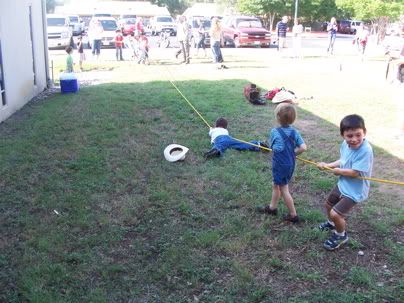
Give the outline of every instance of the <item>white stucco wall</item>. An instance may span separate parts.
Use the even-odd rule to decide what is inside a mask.
[[[0,104],[0,122],[2,122],[23,106],[31,99],[46,88],[47,80],[47,71],[46,58],[47,50],[45,46],[43,26],[43,11],[42,0],[0,0],[0,35],[4,82],[6,105]],[[32,8],[32,25],[34,52],[35,59],[32,54],[30,32],[29,8],[30,4]],[[35,61],[36,86],[34,83],[33,60]]]

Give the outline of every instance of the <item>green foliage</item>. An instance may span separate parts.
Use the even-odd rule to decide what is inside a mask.
[[[382,16],[389,17],[395,19],[399,16],[404,12],[404,5],[403,1],[391,0],[364,0],[360,1],[350,0],[335,0],[337,7],[344,11],[349,13],[351,17],[361,20],[375,20]]]
[[[151,2],[160,6],[166,6],[169,11],[172,15],[175,15],[180,14],[184,12],[188,5],[186,1],[180,0],[152,0]]]

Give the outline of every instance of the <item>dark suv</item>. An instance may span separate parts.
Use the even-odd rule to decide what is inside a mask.
[[[338,22],[337,20],[338,29],[338,33],[347,34],[351,34],[351,21],[349,20],[339,20]]]

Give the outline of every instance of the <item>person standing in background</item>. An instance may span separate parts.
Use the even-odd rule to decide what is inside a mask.
[[[303,27],[301,23],[300,25],[300,21],[297,17],[294,21],[294,25],[292,30],[293,36],[293,56],[296,58],[302,58],[301,47],[302,39]]]
[[[120,29],[117,29],[116,32],[115,40],[116,56],[116,60],[124,61],[123,60],[122,52],[123,46],[123,37]]]
[[[335,17],[332,17],[329,24],[327,25],[327,29],[329,41],[327,52],[328,53],[332,55],[334,51],[334,45],[338,28],[337,22]]]
[[[219,19],[215,17],[216,18],[212,18],[212,23],[209,34],[210,36],[211,48],[213,56],[213,59],[217,66],[217,69],[224,69],[228,68],[223,64],[223,58],[222,53],[220,47],[222,32],[222,30]]]
[[[79,67],[81,72],[83,70],[82,66],[83,60],[84,62],[86,58],[85,56],[83,43],[82,38],[82,36],[79,36],[78,38],[77,47],[79,55]]]
[[[283,16],[281,21],[278,22],[276,26],[277,37],[278,41],[278,51],[280,51],[284,48],[286,47],[286,34],[288,30],[287,21],[288,23],[288,18],[287,16]]]
[[[190,52],[189,33],[189,27],[186,21],[186,17],[184,16],[180,16],[178,21],[177,30],[177,38],[180,45],[180,49],[176,52],[176,59],[182,52],[183,56],[183,60],[181,63],[189,64],[190,63],[189,50]]]

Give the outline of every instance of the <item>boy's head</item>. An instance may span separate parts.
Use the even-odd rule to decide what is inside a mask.
[[[217,119],[215,125],[217,127],[219,127],[227,129],[227,127],[228,123],[226,119],[222,117],[221,117]]]
[[[360,115],[352,114],[354,115],[349,115],[343,118],[340,123],[340,131],[341,135],[345,140],[351,148],[356,149],[354,148],[359,148],[361,144],[362,144],[366,134],[366,129],[364,120]]]
[[[277,120],[280,125],[285,127],[291,125],[295,120],[297,115],[296,110],[294,105],[289,103],[280,103],[275,109],[275,116]]]
[[[76,38],[81,41],[82,40],[82,36],[80,35]]]
[[[117,34],[121,33],[121,31],[122,30],[118,29],[116,31]]]
[[[72,53],[73,49],[71,46],[67,46],[69,47],[66,47],[65,52],[66,50],[67,55],[68,54]]]

